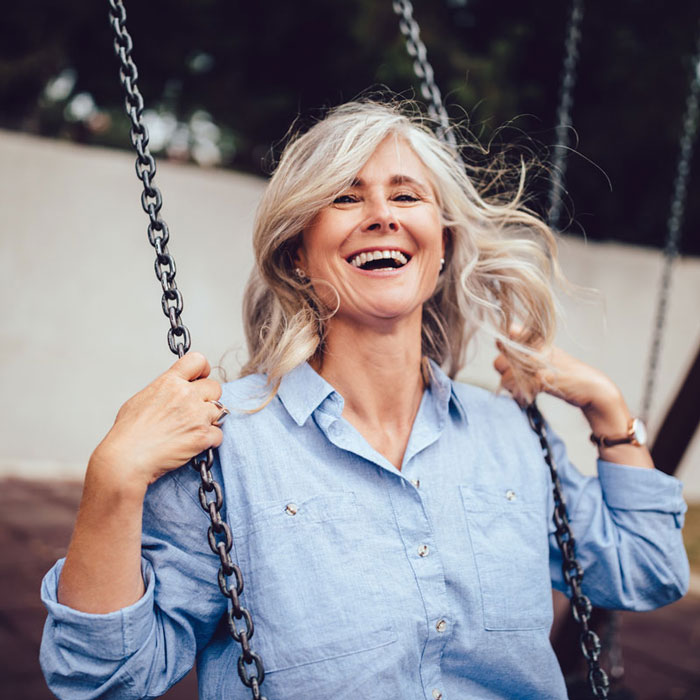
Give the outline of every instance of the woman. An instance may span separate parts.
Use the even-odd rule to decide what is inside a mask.
[[[197,663],[201,698],[249,698],[235,671],[238,648],[227,635],[225,602],[216,583],[217,562],[203,535],[208,521],[197,500],[198,474],[178,467],[211,444],[220,448],[213,474],[224,485],[226,517],[233,531],[234,556],[245,576],[244,602],[257,623],[252,644],[265,663],[264,694],[272,700],[315,697],[384,699],[565,698],[565,686],[547,636],[552,619],[551,586],[565,590],[551,524],[551,484],[537,439],[516,401],[453,381],[476,329],[491,329],[502,350],[495,363],[504,384],[521,405],[542,389],[582,408],[595,436],[613,438],[627,434],[631,416],[617,387],[605,375],[550,346],[555,327],[551,278],[558,278],[554,238],[545,225],[521,206],[522,184],[511,201],[483,200],[457,158],[414,119],[387,105],[353,103],[337,109],[288,146],[260,204],[254,239],[257,264],[246,291],[245,314],[250,357],[241,379],[221,387],[210,378],[206,358],[191,352],[123,406],[111,430],[90,458],[81,506],[67,558],[46,575],[42,593],[49,611],[41,658],[49,684],[59,698],[140,698],[160,695]],[[596,605],[642,610],[672,602],[687,590],[688,569],[680,534],[684,505],[679,482],[654,469],[647,448],[628,442],[600,448],[599,478],[584,478],[569,464],[561,441],[550,433],[585,574],[583,588]],[[232,412],[220,428],[219,398]]]

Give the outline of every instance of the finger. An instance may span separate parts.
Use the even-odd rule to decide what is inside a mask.
[[[223,441],[223,433],[221,429],[214,425],[208,425],[205,430],[201,431],[197,441],[192,444],[193,457],[207,451],[210,448],[216,448],[220,446]]]
[[[230,412],[224,405],[217,401],[205,401],[207,409],[208,424],[209,423],[216,426],[220,426]]]
[[[189,352],[175,362],[168,371],[173,373],[183,379],[191,381],[209,376],[211,369],[208,360],[202,353],[196,352]]]
[[[522,407],[532,402],[539,391],[538,384],[534,378],[526,385],[522,385],[522,380],[518,382],[512,369],[512,367],[508,367],[502,375],[501,380],[501,386],[507,390],[521,407]]]
[[[223,441],[223,432],[220,428],[216,426],[212,426],[209,439],[210,441],[210,447],[215,448],[219,447]]]
[[[517,389],[513,375],[512,368],[508,367],[502,372],[500,382],[501,386],[507,390],[512,393]]]
[[[203,378],[191,382],[191,389],[201,400],[206,401],[219,400],[222,393],[222,388],[220,383],[214,379]]]
[[[511,339],[516,340],[523,335],[524,331],[524,327],[521,323],[513,322],[509,327],[508,334]]]
[[[503,354],[499,354],[495,359],[493,364],[495,369],[502,374],[507,371],[511,367],[510,363]]]

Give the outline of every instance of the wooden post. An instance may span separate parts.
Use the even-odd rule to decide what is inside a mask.
[[[700,347],[694,361],[666,415],[651,448],[651,454],[655,464],[658,469],[668,474],[674,474],[700,422]]]

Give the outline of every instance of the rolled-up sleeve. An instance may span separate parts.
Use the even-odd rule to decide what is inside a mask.
[[[48,611],[40,654],[40,660],[49,686],[58,697],[135,697],[133,680],[125,662],[147,644],[149,637],[153,636],[154,614],[154,575],[150,562],[142,560],[142,569],[146,591],[140,600],[128,607],[106,614],[94,614],[78,611],[57,602],[58,583],[65,559],[60,559],[47,574],[42,583],[41,598]]]
[[[142,550],[142,572],[146,589],[145,594],[133,605],[105,614],[94,614],[77,611],[57,602],[57,588],[64,560],[58,561],[43,579],[41,595],[48,612],[40,653],[40,662],[49,687],[57,697],[73,700],[90,700],[100,698],[140,699],[160,696],[191,669],[197,652],[207,644],[225,608],[225,601],[217,586],[218,559],[208,547],[206,533],[208,520],[197,501],[197,477],[192,469],[186,469],[164,477],[149,488],[144,506]]]
[[[598,459],[598,477],[584,477],[569,461],[562,441],[548,428],[548,436],[561,481],[576,546],[576,554],[584,572],[582,588],[593,604],[600,607],[641,611],[653,609],[671,603],[684,595],[688,590],[689,567],[681,532],[686,509],[680,481],[658,470],[618,464]],[[554,525],[550,517],[550,562],[553,585],[559,590],[569,593],[561,571],[562,558],[554,536]]]

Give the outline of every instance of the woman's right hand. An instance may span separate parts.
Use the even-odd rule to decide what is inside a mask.
[[[132,604],[142,596],[145,589],[141,571],[141,530],[143,503],[147,487],[165,473],[181,466],[198,453],[222,443],[222,430],[214,424],[222,410],[211,402],[220,398],[220,383],[208,378],[211,366],[201,353],[190,353],[176,361],[173,366],[122,406],[110,431],[93,453],[87,469],[82,498],[71,541],[60,577],[57,594],[58,600],[69,607],[89,613],[108,613]]]
[[[194,456],[211,447],[219,447],[223,438],[222,430],[213,423],[221,415],[221,409],[211,402],[219,399],[222,391],[219,382],[208,378],[211,370],[206,357],[200,353],[191,352],[179,359],[165,372],[124,404],[119,411],[112,428],[95,450],[91,458],[90,468],[100,474],[99,481],[106,479],[115,483],[129,483],[144,492],[146,487],[164,474],[185,464]]]

